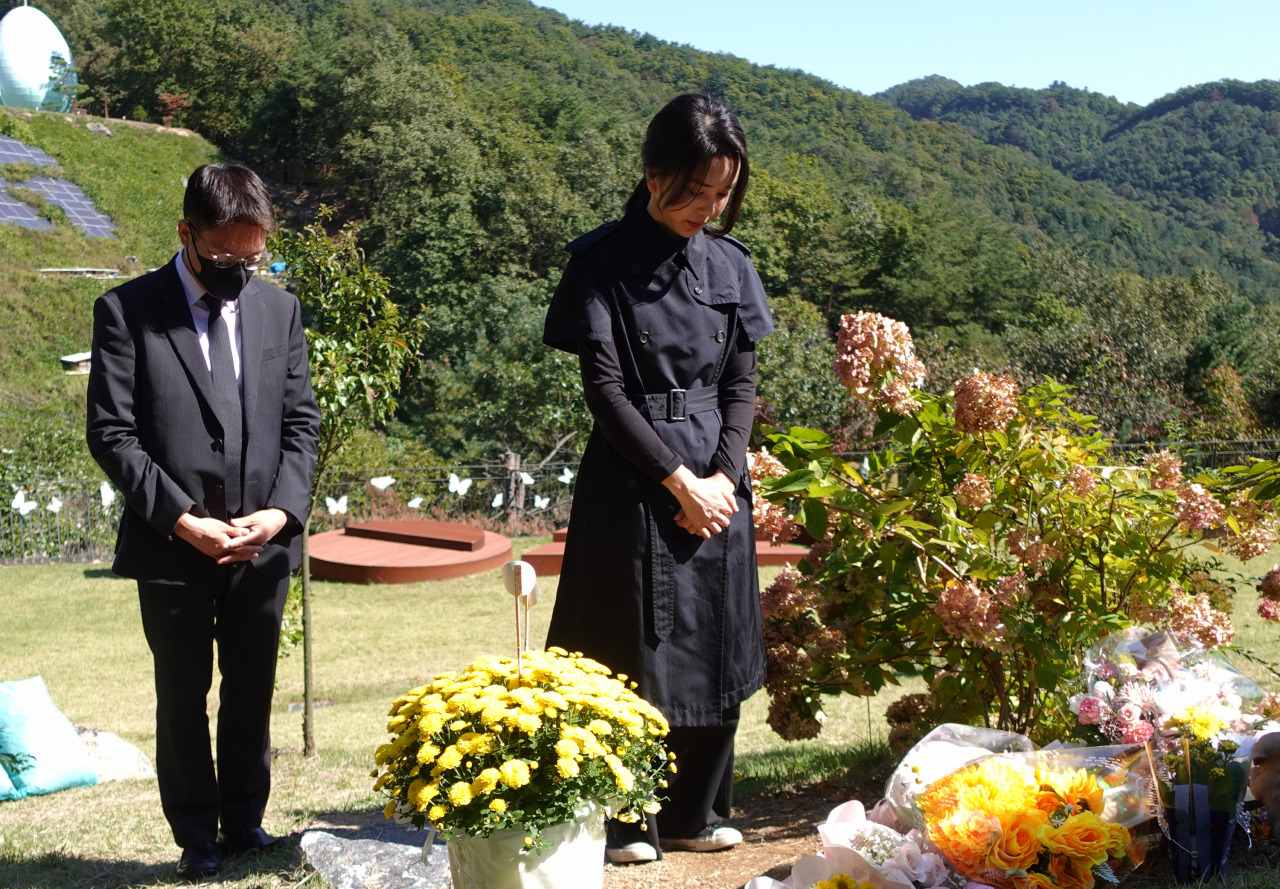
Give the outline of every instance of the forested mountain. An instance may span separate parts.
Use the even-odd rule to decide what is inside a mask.
[[[1156,240],[1181,262],[1211,268],[1255,300],[1280,296],[1280,81],[1248,83],[1228,80],[1185,88],[1143,107],[1057,83],[1043,90],[1021,89],[990,83],[966,88],[949,79],[933,76],[896,86],[876,96],[920,120],[955,123],[988,144],[1021,149],[1080,182],[1098,185],[1148,211],[1159,221]]]
[[[739,114],[753,153],[752,185],[736,235],[751,245],[781,326],[761,349],[761,387],[782,421],[856,430],[830,372],[831,326],[841,312],[874,308],[911,323],[935,364],[934,385],[945,388],[958,368],[1009,367],[1027,378],[1046,371],[1081,386],[1088,405],[1114,430],[1137,437],[1159,437],[1168,421],[1194,421],[1213,434],[1239,433],[1271,418],[1277,376],[1270,294],[1280,288],[1262,248],[1192,224],[1155,200],[1137,200],[1105,179],[1065,170],[1062,151],[1093,152],[1126,112],[1089,93],[1061,104],[1074,122],[1025,129],[1034,151],[1001,135],[940,118],[955,92],[904,84],[901,109],[800,72],[780,70],[611,27],[588,27],[522,0],[44,0],[43,7],[66,31],[87,89],[80,102],[90,111],[182,123],[278,179],[307,182],[304,202],[296,185],[279,185],[286,213],[323,199],[362,223],[369,258],[393,283],[395,299],[428,319],[431,331],[394,434],[418,436],[444,457],[490,456],[501,447],[536,456],[585,419],[573,359],[540,346],[541,317],[563,264],[566,241],[616,215],[639,174],[638,147],[647,120],[669,97],[695,89],[724,97]]]

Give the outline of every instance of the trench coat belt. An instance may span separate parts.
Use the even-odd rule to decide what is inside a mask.
[[[649,418],[653,420],[684,421],[688,415],[716,409],[719,405],[718,387],[710,386],[689,390],[675,388],[663,393],[643,395],[632,399],[634,406],[647,408]]]

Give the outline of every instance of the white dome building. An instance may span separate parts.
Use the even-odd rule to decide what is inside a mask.
[[[54,23],[42,12],[28,5],[24,5],[10,10],[0,21],[0,105],[37,110],[68,110],[71,101],[59,91],[54,76],[53,57],[61,57],[69,67],[72,63],[71,52],[65,39]]]

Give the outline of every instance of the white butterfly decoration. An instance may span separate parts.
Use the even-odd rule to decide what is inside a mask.
[[[116,493],[105,480],[101,485],[99,491],[102,504],[105,509],[110,507],[116,501]]]
[[[472,483],[472,479],[461,479],[455,474],[449,475],[449,491],[460,496],[465,496]]]
[[[407,503],[407,507],[411,509],[418,509],[421,505],[424,498],[420,496],[416,496]]]
[[[504,499],[503,493],[499,492],[493,499],[491,503],[491,508],[499,508],[502,506]]]
[[[59,513],[64,503],[55,495],[46,506],[46,510],[52,513]]]
[[[526,472],[521,472],[521,481],[526,485],[532,485],[535,481],[534,477]]]
[[[11,502],[11,507],[19,512],[21,516],[26,516],[38,506],[37,501],[29,501],[25,499],[25,493],[20,489]]]
[[[336,500],[326,495],[325,500],[328,512],[331,516],[334,515],[345,514],[347,511],[347,495],[344,495]]]
[[[574,473],[567,467],[565,467],[562,473],[557,480],[564,484],[569,484],[574,477]]]
[[[550,502],[550,496],[546,497],[535,495],[534,498],[535,509],[546,509]]]
[[[370,484],[382,492],[395,483],[396,479],[390,476],[371,477]]]

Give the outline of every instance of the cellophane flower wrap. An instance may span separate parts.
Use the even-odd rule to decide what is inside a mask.
[[[635,683],[588,658],[553,647],[544,652],[524,652],[520,671],[513,657],[481,657],[457,675],[448,672],[398,698],[391,707],[388,729],[393,738],[376,750],[375,789],[387,796],[385,815],[423,827],[430,822],[446,839],[461,835],[486,837],[502,829],[526,830],[525,846],[539,850],[542,829],[572,820],[585,804],[596,803],[624,822],[635,822],[660,808],[657,799],[675,766],[662,744],[669,726],[660,712],[633,692]]]
[[[922,786],[912,797],[923,836],[966,878],[1000,889],[1090,889],[1100,881],[1112,883],[1146,859],[1147,831],[1139,828],[1152,818],[1153,784],[1149,761],[1142,747],[1108,747],[990,753]],[[911,764],[913,758],[928,759],[931,746],[924,739],[902,763],[909,773],[924,774],[925,768]],[[990,746],[1008,748],[1009,742],[1003,737]]]

